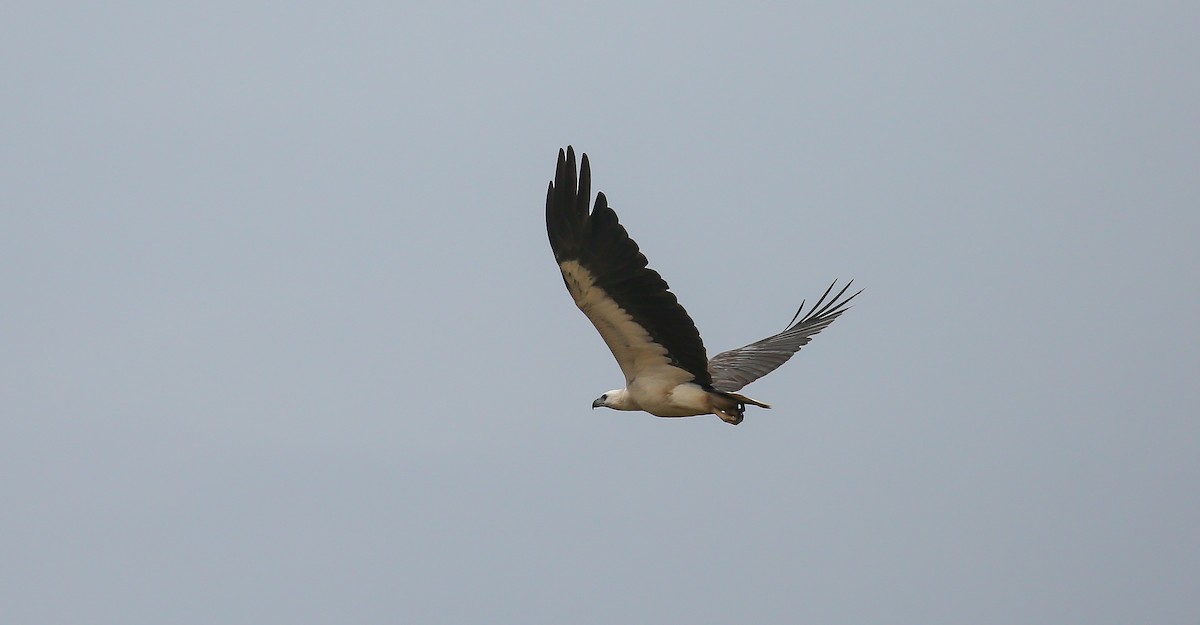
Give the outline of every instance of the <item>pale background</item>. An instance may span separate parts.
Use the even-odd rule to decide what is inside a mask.
[[[284,3],[14,2],[0,10],[0,622],[17,624],[336,623],[602,623],[1193,624],[1200,622],[1200,36],[1200,4],[1038,1],[1001,3],[585,4]],[[542,203],[558,149],[570,142],[591,156],[596,184],[691,312],[713,353],[770,335],[837,277],[867,288],[854,307],[793,360],[746,392],[776,405],[731,428],[714,417],[678,420],[589,409],[591,400],[623,380],[599,337],[568,299],[545,239]]]

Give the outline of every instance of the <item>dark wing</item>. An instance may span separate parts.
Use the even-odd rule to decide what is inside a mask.
[[[845,299],[840,299],[853,282],[848,283],[826,304],[825,300],[836,284],[836,280],[806,315],[797,321],[804,307],[803,303],[787,329],[780,333],[740,348],[720,353],[709,361],[708,366],[716,391],[733,392],[762,377],[779,367],[810,341],[813,336],[828,326],[847,309],[847,304],[863,291],[857,292]]]
[[[619,222],[602,192],[597,195],[594,207],[589,214],[590,186],[590,168],[587,155],[583,155],[577,180],[574,150],[569,146],[565,152],[560,149],[555,180],[549,186],[546,205],[546,218],[549,241],[567,286],[576,303],[596,327],[617,360],[628,382],[638,376],[650,373],[669,377],[680,382],[691,380],[706,387],[711,382],[705,348],[693,321],[657,272],[647,267],[647,260]]]

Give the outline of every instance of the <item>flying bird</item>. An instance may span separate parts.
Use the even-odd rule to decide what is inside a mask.
[[[641,410],[659,417],[681,417],[714,414],[731,425],[742,423],[746,404],[770,409],[770,405],[737,393],[745,386],[777,368],[843,313],[861,290],[843,299],[851,280],[832,299],[826,300],[837,284],[836,280],[803,318],[804,302],[784,331],[748,345],[709,357],[695,324],[661,276],[647,266],[648,261],[620,223],[602,192],[597,194],[594,205],[589,212],[591,177],[588,157],[584,153],[577,177],[574,149],[559,150],[556,176],[549,186],[546,205],[546,221],[550,244],[567,288],[580,310],[590,319],[610,349],[624,375],[626,387],[606,392],[593,402],[592,406],[629,411]]]

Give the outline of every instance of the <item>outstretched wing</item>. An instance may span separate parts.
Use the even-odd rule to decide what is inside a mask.
[[[577,180],[574,148],[568,147],[565,152],[560,149],[555,180],[549,186],[546,205],[547,230],[551,246],[567,287],[577,305],[596,327],[615,357],[629,384],[636,376],[649,374],[679,383],[690,381],[706,386],[711,383],[705,348],[693,321],[657,272],[647,267],[647,260],[619,222],[603,193],[598,193],[594,207],[589,214],[590,186],[590,168],[587,156],[583,155]]]
[[[709,361],[708,368],[711,375],[713,388],[720,391],[733,392],[762,377],[779,367],[810,341],[813,336],[828,326],[847,309],[848,305],[862,290],[845,299],[841,299],[853,281],[847,283],[840,292],[825,304],[826,298],[837,284],[835,280],[807,315],[797,321],[804,307],[803,303],[787,329],[780,333],[745,346],[718,354]]]

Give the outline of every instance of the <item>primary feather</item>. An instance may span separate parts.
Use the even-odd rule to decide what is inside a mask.
[[[714,388],[721,391],[734,392],[771,372],[787,361],[802,347],[810,342],[812,337],[828,326],[848,308],[848,303],[863,291],[857,292],[845,299],[841,299],[853,281],[848,282],[827,304],[825,299],[836,285],[836,280],[805,316],[797,321],[804,308],[803,302],[787,328],[780,333],[739,348],[723,352],[710,359],[708,366]]]

